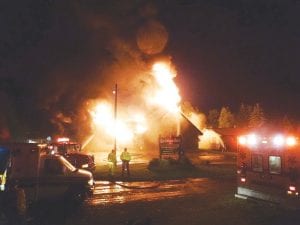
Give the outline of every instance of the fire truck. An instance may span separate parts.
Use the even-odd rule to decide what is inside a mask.
[[[95,160],[93,155],[82,151],[81,145],[79,143],[75,141],[71,141],[70,138],[66,137],[60,137],[55,140],[47,145],[48,153],[53,154],[59,154],[63,156],[77,168],[84,169],[91,171],[91,172],[95,172],[96,168]]]
[[[288,133],[284,133],[265,130],[260,130],[247,133],[238,137],[237,164],[237,190],[236,197],[246,199],[250,198],[263,200],[280,204],[288,207],[299,208],[300,204],[299,194],[300,190],[300,149],[299,140],[297,136]]]

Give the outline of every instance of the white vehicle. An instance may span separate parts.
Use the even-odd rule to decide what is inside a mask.
[[[76,200],[81,200],[89,194],[92,194],[94,186],[94,182],[92,173],[88,171],[80,169],[77,169],[71,164],[61,155],[52,155],[45,152],[43,147],[36,144],[24,143],[12,143],[8,144],[0,144],[0,150],[8,150],[10,155],[7,168],[5,171],[7,184],[12,185],[17,184],[20,188],[24,189],[27,203],[45,200],[65,198]]]

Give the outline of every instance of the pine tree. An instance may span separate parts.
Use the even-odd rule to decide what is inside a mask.
[[[219,128],[229,128],[234,126],[234,116],[230,110],[229,107],[222,107],[218,121],[219,125]]]
[[[220,114],[218,110],[217,109],[213,109],[211,110],[210,110],[208,114],[207,121],[208,127],[215,128],[219,127],[218,126],[218,122],[219,114]]]
[[[285,115],[282,120],[281,122],[282,128],[286,131],[293,131],[294,127],[292,122],[291,121],[288,117],[289,116]]]
[[[254,128],[260,127],[264,125],[266,121],[263,109],[262,108],[259,103],[256,103],[253,107],[253,109],[250,115],[249,126],[249,127]]]
[[[253,106],[249,105],[245,105],[243,102],[240,106],[239,111],[237,115],[237,116],[236,120],[238,127],[245,128],[243,127],[247,127],[249,126],[249,122],[251,113],[253,110]]]

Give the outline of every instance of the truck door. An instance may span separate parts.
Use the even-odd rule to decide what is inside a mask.
[[[68,189],[69,185],[65,175],[66,169],[66,168],[57,157],[48,157],[50,158],[46,158],[40,163],[42,164],[39,179],[39,188],[38,193],[39,199],[53,199],[62,197],[66,192]]]

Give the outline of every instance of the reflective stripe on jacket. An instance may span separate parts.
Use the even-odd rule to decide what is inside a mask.
[[[129,152],[122,152],[120,156],[120,159],[123,161],[130,161],[131,160],[131,156]]]

